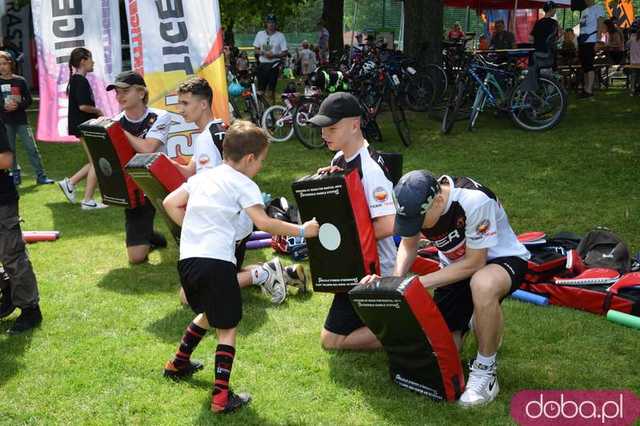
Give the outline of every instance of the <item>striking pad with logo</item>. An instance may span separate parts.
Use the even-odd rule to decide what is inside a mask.
[[[417,277],[404,278],[394,277],[386,277],[368,284],[355,287],[348,294],[355,310],[368,328],[375,334],[382,344],[388,356],[391,379],[398,385],[438,401],[456,401],[464,389],[464,375],[456,346],[444,319],[432,298],[422,285]]]
[[[320,224],[319,237],[307,240],[314,291],[321,292],[344,292],[349,290],[365,276],[371,274],[380,274],[380,265],[377,250],[375,235],[364,190],[357,169],[344,173],[307,176],[293,183],[292,187],[303,223],[315,217]]]
[[[162,204],[165,197],[171,192],[176,189],[186,181],[186,179],[172,161],[163,153],[152,153],[148,154],[136,154],[127,164],[125,168],[128,174],[144,192],[154,207],[163,217],[176,241],[179,242],[181,228],[168,216]]]
[[[135,154],[119,122],[106,119],[92,119],[80,125],[79,129],[83,137],[81,139],[90,155],[97,177],[104,204],[118,205],[133,208],[144,204],[144,193],[135,183],[131,177],[124,171],[124,167]]]

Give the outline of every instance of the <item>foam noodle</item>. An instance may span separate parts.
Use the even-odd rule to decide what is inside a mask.
[[[247,249],[257,249],[269,247],[271,246],[271,238],[266,239],[254,240],[248,241],[246,245]]]
[[[25,231],[22,233],[23,239],[26,243],[33,243],[41,241],[54,241],[58,239],[60,235],[60,231]]]
[[[251,233],[250,240],[260,240],[272,238],[272,236],[270,233],[262,231],[255,231]]]
[[[635,316],[614,310],[609,310],[607,313],[607,319],[610,321],[633,328],[640,330],[640,317]]]
[[[548,305],[550,300],[546,297],[532,293],[522,290],[517,290],[511,294],[511,297],[517,300],[524,302],[531,303],[539,305]]]

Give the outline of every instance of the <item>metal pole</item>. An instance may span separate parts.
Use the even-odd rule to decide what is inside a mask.
[[[381,27],[383,28],[385,27],[385,23],[386,5],[386,0],[383,0],[382,3],[382,20]]]
[[[465,20],[464,29],[465,33],[469,32],[470,11],[470,7],[468,5],[466,8]]]

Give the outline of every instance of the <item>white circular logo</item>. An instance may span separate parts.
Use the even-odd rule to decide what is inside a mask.
[[[319,233],[318,237],[321,244],[324,248],[330,251],[334,251],[340,246],[341,240],[341,236],[339,231],[337,227],[330,223],[325,223],[319,227]]]
[[[103,174],[103,175],[107,176],[107,177],[112,175],[113,171],[111,165],[109,161],[103,157],[101,157],[98,162],[99,166],[100,169]]]

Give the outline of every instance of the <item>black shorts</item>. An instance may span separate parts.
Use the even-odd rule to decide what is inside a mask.
[[[578,45],[578,54],[583,72],[588,72],[594,70],[595,49],[595,43],[583,43]]]
[[[133,209],[127,208],[125,210],[125,220],[126,246],[151,245],[150,241],[154,231],[153,227],[155,214],[155,209],[146,197],[144,204]]]
[[[196,314],[205,313],[208,321],[212,327],[220,329],[230,329],[236,327],[242,318],[242,302],[240,290],[237,278],[236,266],[230,262],[216,259],[204,258],[188,258],[178,261],[178,270],[182,287],[189,305]]]
[[[242,240],[236,242],[235,254],[237,269],[239,272],[242,268],[242,267],[246,253],[246,245],[250,238],[251,238],[251,234],[250,234]]]
[[[257,70],[258,84],[258,90],[263,91],[268,89],[271,90],[275,90],[277,83],[279,75],[279,66],[275,63],[260,63]]]
[[[365,325],[355,311],[350,301],[347,293],[336,293],[334,297],[333,301],[324,324],[324,328],[328,331],[336,334],[345,336],[358,329],[365,326]]]
[[[466,332],[474,309],[470,284],[470,278],[446,286],[438,288],[434,291],[434,300],[443,316],[447,324],[450,331],[459,331]],[[526,272],[528,262],[518,257],[500,257],[487,262],[487,264],[496,264],[500,266],[508,273],[511,278],[511,287],[509,291],[509,295],[519,288]]]

